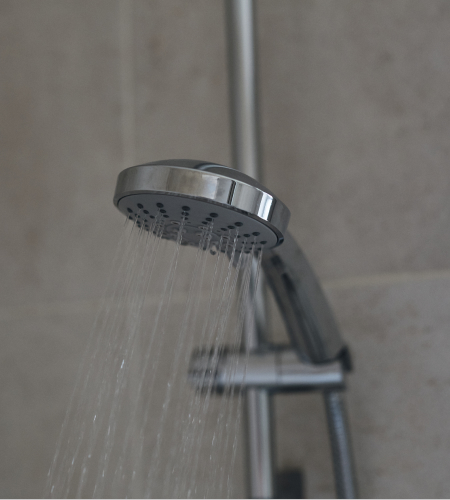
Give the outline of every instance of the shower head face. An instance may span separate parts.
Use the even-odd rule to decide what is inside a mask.
[[[162,238],[176,239],[182,223],[182,244],[198,246],[204,231],[208,230],[211,236],[211,244],[218,243],[221,239],[236,238],[236,250],[247,252],[254,248],[272,248],[282,243],[290,215],[288,208],[268,190],[248,176],[225,166],[192,160],[165,160],[128,168],[119,174],[114,199],[114,203],[121,212],[145,230],[151,229],[154,225],[155,221],[163,225]]]

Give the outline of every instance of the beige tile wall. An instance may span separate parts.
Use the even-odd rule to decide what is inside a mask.
[[[307,253],[324,284],[355,358],[355,371],[349,382],[348,402],[361,492],[366,497],[449,497],[450,432],[448,428],[450,291],[450,173],[448,168],[450,121],[450,6],[446,0],[377,0],[372,2],[317,0],[257,0],[265,183],[287,203],[292,212],[291,230]],[[188,157],[230,163],[223,10],[220,0],[0,0],[0,205],[2,210],[0,256],[2,283],[0,290],[1,387],[0,394],[0,497],[41,497],[56,439],[98,299],[104,288],[123,221],[111,204],[117,172],[130,164],[161,158]],[[279,465],[302,467],[306,474],[306,491],[310,497],[331,497],[333,489],[324,417],[319,396],[279,396],[276,406]]]

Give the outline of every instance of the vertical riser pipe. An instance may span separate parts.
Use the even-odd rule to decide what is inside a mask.
[[[229,72],[230,113],[233,162],[235,168],[261,182],[260,143],[257,88],[255,38],[254,25],[254,7],[253,0],[225,0]],[[273,476],[273,428],[271,420],[271,396],[266,389],[249,389],[247,392],[245,410],[246,415],[249,492],[250,498],[274,498]],[[264,286],[261,281],[255,300],[255,317],[246,322],[245,336],[246,348],[250,350],[258,348],[265,342],[264,332],[260,326],[266,324],[265,313]]]

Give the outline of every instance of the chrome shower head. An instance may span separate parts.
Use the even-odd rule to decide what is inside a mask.
[[[225,166],[193,160],[163,160],[129,168],[119,173],[114,199],[114,203],[120,211],[144,229],[148,230],[155,219],[164,222],[163,238],[175,239],[181,222],[184,226],[182,243],[198,246],[204,228],[208,228],[211,232],[212,242],[235,235],[237,239],[236,249],[240,251],[249,249],[249,245],[259,248],[273,248],[282,243],[289,219],[290,213],[285,205],[263,186],[248,176]]]
[[[263,271],[278,303],[293,346],[302,360],[319,363],[348,357],[336,323],[319,283],[301,250],[287,230],[290,214],[286,206],[269,191],[250,177],[225,166],[193,160],[165,160],[127,168],[119,174],[114,199],[117,208],[143,230],[155,228],[151,221],[156,221],[159,235],[167,239],[176,239],[180,234],[180,224],[183,224],[181,244],[197,246],[203,241],[206,233],[211,237],[211,246],[223,240],[233,241],[236,252],[249,253],[253,250],[265,249],[262,259]],[[278,247],[285,240],[285,244]]]

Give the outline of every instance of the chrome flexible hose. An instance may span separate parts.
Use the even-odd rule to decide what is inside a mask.
[[[346,417],[344,401],[342,397],[342,393],[338,391],[324,391],[324,397],[328,426],[331,446],[335,484],[337,498],[346,499],[350,499],[357,498],[357,492],[353,461],[350,438]]]

